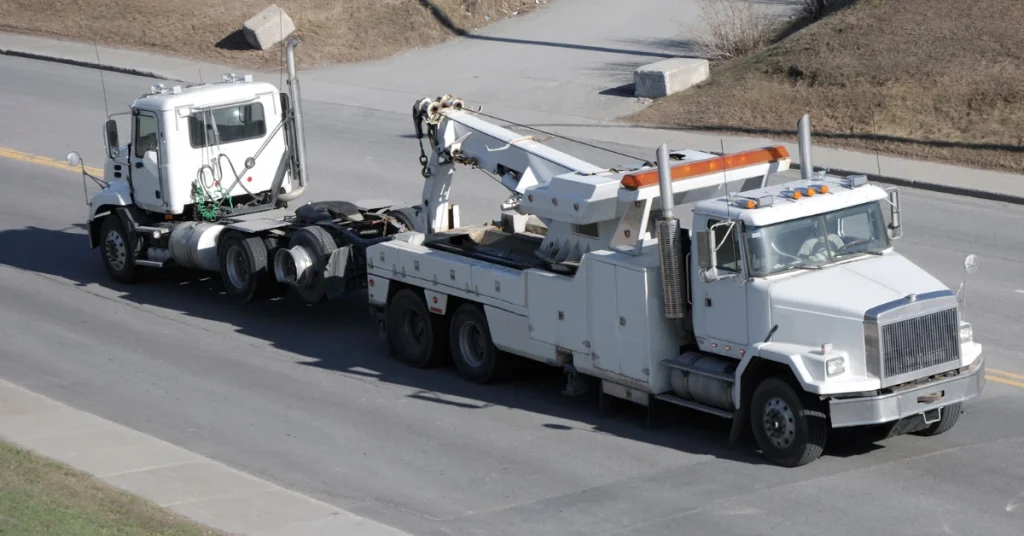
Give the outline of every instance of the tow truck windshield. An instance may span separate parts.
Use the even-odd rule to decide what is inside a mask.
[[[878,254],[889,247],[890,241],[882,211],[878,202],[871,202],[823,214],[796,219],[761,227],[749,227],[746,234],[750,259],[751,276],[760,277],[798,269],[812,269],[856,255]]]

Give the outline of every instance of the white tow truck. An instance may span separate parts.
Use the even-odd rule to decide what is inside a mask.
[[[104,266],[114,280],[123,283],[135,282],[143,270],[174,268],[219,272],[227,293],[244,303],[284,294],[290,287],[307,302],[318,302],[366,287],[364,248],[406,230],[416,209],[383,201],[370,203],[327,201],[303,204],[293,211],[286,206],[306,192],[308,177],[299,87],[293,54],[299,39],[291,39],[286,47],[288,94],[270,84],[253,81],[251,76],[225,75],[223,82],[168,87],[156,86],[136,100],[130,108],[130,141],[120,146],[116,120],[109,116],[104,128],[106,159],[103,179],[88,174],[78,152],[69,153],[68,164],[82,166],[83,180],[89,176],[102,188],[89,199],[88,234],[91,248],[99,248]]]
[[[414,367],[429,367],[451,357],[461,376],[478,383],[495,380],[515,355],[565,368],[569,395],[595,387],[602,401],[609,395],[649,407],[665,402],[732,419],[733,440],[751,430],[765,458],[781,466],[800,466],[820,457],[830,428],[881,427],[888,433],[941,434],[957,423],[963,402],[979,395],[984,385],[983,351],[963,317],[957,294],[892,248],[901,233],[899,191],[881,189],[860,176],[835,176],[811,170],[808,117],[800,120],[801,179],[768,186],[768,179],[789,168],[790,157],[782,145],[727,155],[658,148],[656,161],[628,170],[600,168],[482,119],[459,99],[448,96],[416,102],[413,112],[417,136],[429,139],[429,156],[423,150],[424,184],[420,225],[426,232],[410,231],[366,248],[369,300],[393,354]],[[448,202],[455,167],[470,166],[490,173],[511,192],[500,221],[460,227]],[[692,222],[681,228],[674,208],[692,203]]]

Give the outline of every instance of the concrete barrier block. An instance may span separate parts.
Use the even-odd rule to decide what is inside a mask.
[[[282,41],[296,29],[291,18],[276,4],[272,4],[246,21],[243,26],[243,32],[248,43],[256,49],[265,50]]]
[[[660,98],[689,88],[709,78],[709,64],[707,60],[686,58],[672,58],[645,65],[637,69],[634,73],[635,96],[641,98]]]

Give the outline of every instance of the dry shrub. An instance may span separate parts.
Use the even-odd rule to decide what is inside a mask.
[[[845,7],[849,0],[835,0],[826,16],[753,55],[722,63],[708,81],[683,93],[672,95],[630,117],[631,122],[646,125],[752,135],[794,140],[797,119],[810,112],[816,143],[838,147],[1022,173],[1024,169],[1024,33],[1019,22],[1024,20],[1024,3],[1019,0],[973,0],[969,10],[963,10],[963,0],[859,0]]]
[[[710,60],[724,60],[748,55],[759,51],[771,43],[779,28],[779,18],[765,7],[745,0],[698,0],[704,24],[690,30],[700,51]]]
[[[813,20],[818,20],[824,15],[828,7],[829,0],[803,0],[801,11],[803,15],[812,19]]]

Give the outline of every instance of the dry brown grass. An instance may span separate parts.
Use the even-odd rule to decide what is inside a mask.
[[[724,62],[714,68],[709,81],[686,92],[669,97],[626,119],[639,124],[756,135],[795,140],[796,122],[803,113],[810,113],[816,143],[986,168],[1024,172],[1024,2],[1017,0],[975,0],[967,4],[959,0],[859,0],[850,7],[828,16],[754,55]]]
[[[303,52],[296,57],[299,65],[304,67],[385,57],[402,51],[443,42],[454,35],[452,27],[472,30],[501,19],[531,11],[547,2],[528,0],[242,0],[221,1],[200,0],[1,0],[0,5],[0,30],[96,41],[102,45],[127,47],[252,68],[276,70],[281,64],[281,44],[267,51],[252,50],[238,32],[245,20],[275,2],[294,20],[297,35],[303,40]],[[435,6],[438,16],[433,15],[427,5]]]
[[[701,13],[701,23],[693,25],[688,30],[693,36],[699,51],[710,60],[717,61],[741,57],[757,52],[769,45],[779,30],[780,22],[766,6],[743,0],[698,0],[698,6]]]

